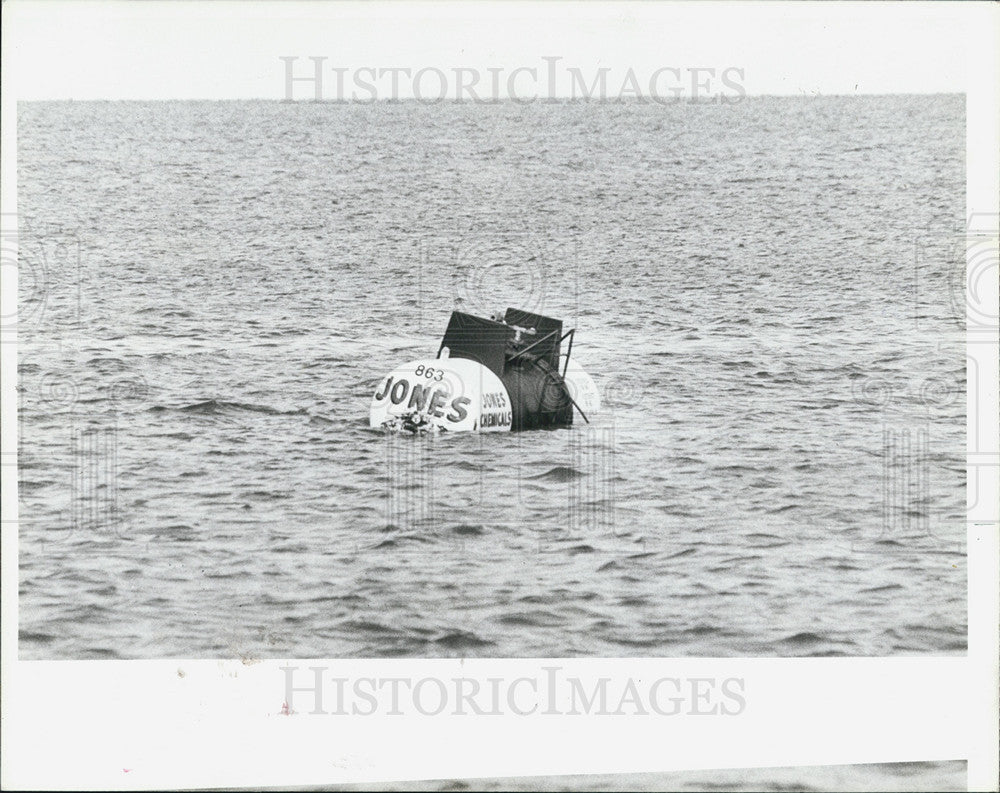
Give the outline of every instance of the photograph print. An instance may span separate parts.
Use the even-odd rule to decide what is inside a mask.
[[[4,261],[15,250],[18,282],[16,329],[17,380],[18,656],[21,660],[350,658],[753,657],[962,655],[967,651],[965,258],[966,100],[962,91],[812,92],[757,87],[751,67],[736,61],[678,64],[666,54],[609,69],[547,51],[491,71],[434,60],[381,74],[333,52],[297,51],[269,56],[270,94],[199,99],[202,90],[85,99],[50,91],[16,103],[17,214],[3,214]]]

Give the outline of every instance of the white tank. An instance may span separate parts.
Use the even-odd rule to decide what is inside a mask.
[[[564,379],[570,396],[584,413],[589,417],[599,412],[601,408],[601,402],[600,393],[592,378],[575,360],[571,358],[566,369]]]
[[[466,358],[443,358],[415,360],[398,367],[381,380],[373,396],[370,409],[370,427],[412,432],[463,431],[497,432],[511,430],[512,414],[508,392],[496,374],[477,362]]]

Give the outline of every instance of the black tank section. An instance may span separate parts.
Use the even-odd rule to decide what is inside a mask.
[[[512,407],[512,431],[571,426],[573,421],[573,407],[563,378],[542,359],[526,360],[522,358],[510,364],[501,378],[510,396]]]
[[[566,427],[573,424],[573,404],[565,382],[559,371],[560,346],[563,338],[562,321],[518,309],[508,308],[502,319],[485,319],[457,311],[453,312],[439,351],[447,347],[450,357],[472,359],[490,369],[501,379],[511,400],[512,430]]]

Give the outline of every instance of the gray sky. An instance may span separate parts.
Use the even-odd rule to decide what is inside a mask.
[[[566,3],[440,4],[109,2],[14,0],[3,4],[3,74],[18,99],[282,99],[286,93],[284,56],[297,56],[294,75],[313,75],[309,56],[323,57],[323,98],[350,98],[360,68],[376,69],[361,76],[376,88],[356,95],[388,97],[392,77],[377,70],[408,67],[410,74],[398,73],[397,96],[413,96],[413,74],[426,67],[445,70],[448,98],[456,94],[454,68],[474,70],[480,94],[490,94],[490,67],[503,70],[497,83],[502,97],[514,68],[536,69],[534,79],[527,70],[514,77],[514,91],[520,95],[571,95],[574,68],[589,86],[605,67],[608,93],[619,94],[631,68],[641,95],[691,89],[691,68],[703,68],[693,79],[709,82],[709,93],[722,91],[721,74],[727,69],[729,80],[750,95],[853,94],[959,92],[966,90],[966,51],[972,31],[997,20],[997,8],[984,3],[625,3],[578,6]],[[437,94],[441,80],[432,70],[417,87],[427,95]],[[295,83],[294,98],[313,98],[312,83]],[[544,56],[558,57],[551,90]],[[338,96],[334,67],[344,69],[344,88]]]

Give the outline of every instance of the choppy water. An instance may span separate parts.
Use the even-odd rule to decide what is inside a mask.
[[[22,658],[441,656],[869,655],[962,652],[966,646],[964,341],[956,307],[965,267],[953,241],[964,217],[964,100],[961,96],[750,99],[736,106],[315,104],[254,102],[32,103],[19,105],[20,384],[20,653]],[[508,305],[533,308],[578,328],[574,354],[600,384],[609,408],[590,427],[515,435],[388,438],[367,428],[369,397],[380,378],[398,363],[435,352],[452,307],[480,313]]]

